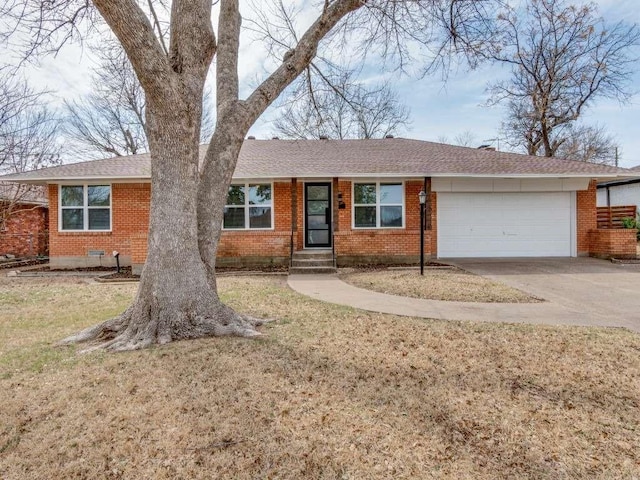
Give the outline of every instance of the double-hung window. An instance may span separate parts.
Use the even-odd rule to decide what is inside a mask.
[[[404,213],[404,187],[402,182],[368,182],[366,183],[354,183],[353,189],[354,209],[353,215],[355,228],[402,228],[404,224],[403,211]]]
[[[272,202],[272,184],[232,184],[229,188],[224,214],[223,229],[271,229],[273,224],[272,213],[273,215]]]
[[[60,231],[111,231],[111,185],[61,185],[59,190],[60,202]]]

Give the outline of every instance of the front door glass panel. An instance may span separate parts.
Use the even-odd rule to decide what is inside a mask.
[[[331,245],[331,197],[331,183],[307,183],[305,186],[305,247],[330,247]]]

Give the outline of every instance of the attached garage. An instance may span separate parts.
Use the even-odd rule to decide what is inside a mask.
[[[487,257],[567,257],[576,255],[575,191],[553,191],[551,192],[439,192],[437,198],[437,249],[439,258]]]

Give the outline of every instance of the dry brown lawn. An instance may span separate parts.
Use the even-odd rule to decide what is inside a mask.
[[[323,303],[295,294],[277,277],[234,277],[219,280],[223,297],[237,309],[278,319],[262,329],[268,335],[258,340],[223,338],[184,342],[133,353],[75,355],[72,348],[53,348],[49,343],[123,309],[134,293],[135,285],[92,285],[79,281],[0,280],[0,479],[111,479],[271,478],[300,479],[443,478],[479,479],[636,478],[640,477],[640,336],[620,329],[571,328],[430,321],[369,313]]]
[[[520,303],[537,302],[541,300],[521,291],[498,282],[458,269],[425,269],[423,277],[417,269],[389,270],[347,270],[339,277],[346,282],[361,288],[394,295],[433,300],[474,302],[495,303]]]

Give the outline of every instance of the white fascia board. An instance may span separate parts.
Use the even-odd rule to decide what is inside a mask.
[[[262,180],[267,181],[287,181],[293,178],[300,180],[329,180],[333,178],[339,178],[346,179],[351,178],[366,179],[381,178],[404,179],[421,179],[425,177],[436,178],[497,178],[512,179],[535,178],[590,178],[598,180],[609,180],[619,178],[640,178],[639,174],[627,173],[597,174],[573,174],[569,173],[557,174],[457,174],[443,173],[435,174],[399,173],[387,174],[379,173],[346,173],[330,175],[322,174],[315,175],[267,176],[262,175],[231,177],[235,181],[245,180],[250,181]],[[143,177],[137,176],[104,176],[95,175],[91,176],[77,176],[57,178],[48,177],[38,178],[4,179],[0,177],[0,181],[38,185],[67,183],[72,182],[91,182],[95,181],[115,183],[151,183],[151,178],[147,176]]]
[[[496,178],[513,179],[536,178],[553,179],[576,178],[591,178],[595,179],[600,178],[618,178],[623,175],[617,174],[571,174],[563,173],[561,174],[557,173],[555,174],[474,174],[476,175],[468,174],[439,174],[425,175],[434,178]]]
[[[389,178],[420,179],[425,177],[436,178],[446,178],[450,177],[463,178],[512,178],[516,179],[527,178],[591,178],[596,179],[603,178],[635,178],[639,175],[619,174],[582,174],[561,173],[549,174],[455,174],[445,173],[439,174],[427,173],[423,174],[411,173],[399,173],[387,174],[379,173],[346,173],[329,175],[325,174],[312,175],[270,176],[251,176],[233,177],[233,180],[251,180],[262,179],[287,180],[293,178],[300,180],[310,179],[353,178],[363,178],[367,179],[376,178]]]
[[[88,183],[97,182],[102,182],[111,184],[116,183],[151,183],[151,179],[148,177],[117,177],[97,176],[85,177],[74,177],[72,178],[66,177],[62,179],[53,179],[45,181],[48,184],[68,184],[80,182]]]
[[[249,176],[245,176],[237,177],[233,176],[230,182],[265,182],[269,183],[280,182],[289,182],[292,178],[296,178],[297,180],[301,180],[301,177],[278,177],[268,176],[270,177],[262,176],[254,176],[256,177]]]
[[[75,177],[53,178],[11,179],[2,180],[13,183],[40,185],[57,184],[65,184],[81,182],[95,182],[118,183],[151,183],[151,177],[124,177],[102,176],[77,176]]]

